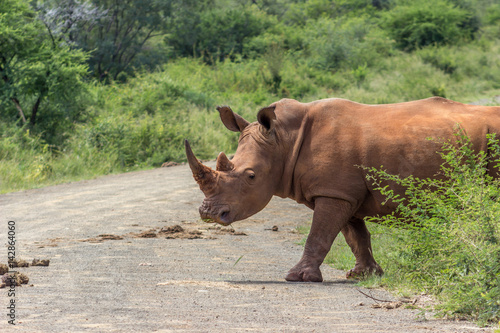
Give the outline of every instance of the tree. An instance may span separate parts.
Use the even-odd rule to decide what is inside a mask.
[[[13,102],[19,112],[19,116],[25,124],[26,118],[15,90],[13,87],[14,64],[19,57],[26,57],[31,51],[33,45],[30,41],[30,37],[35,37],[36,30],[32,23],[33,15],[29,10],[28,4],[13,0],[7,0],[0,3],[0,72],[2,80],[0,82],[0,92],[4,100]]]
[[[170,15],[172,0],[92,0],[94,4],[106,10],[107,15],[100,17],[95,25],[86,31],[82,31],[78,39],[78,45],[83,49],[89,51],[93,50],[89,63],[91,69],[100,80],[110,77],[116,80],[120,73],[128,70],[136,57],[143,51],[148,41],[153,38],[165,35],[165,26]]]
[[[0,103],[13,103],[18,111],[22,124],[26,123],[29,115],[29,123],[32,128],[37,124],[37,119],[42,106],[45,100],[55,104],[70,100],[83,91],[83,78],[87,75],[88,69],[86,64],[87,54],[78,50],[72,50],[66,45],[57,42],[37,17],[26,0],[3,0],[0,4],[0,77]]]
[[[149,40],[165,34],[165,26],[170,15],[173,0],[46,0],[38,5],[38,10],[42,20],[53,36],[63,41],[73,48],[77,48],[91,53],[89,60],[89,66],[94,75],[102,81],[111,78],[115,80],[119,77],[120,73],[129,71],[134,61],[144,50]]]
[[[91,31],[98,22],[98,20],[105,18],[109,11],[99,8],[91,2],[83,0],[47,0],[37,4],[36,9],[39,17],[47,28],[52,38],[59,42],[63,41],[70,46],[78,47],[78,41],[83,31]]]

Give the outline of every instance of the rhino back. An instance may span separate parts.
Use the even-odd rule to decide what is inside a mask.
[[[403,103],[380,105],[366,105],[340,99],[329,99],[301,105],[299,113],[307,113],[302,123],[306,123],[300,148],[294,167],[291,196],[296,200],[314,207],[314,198],[320,196],[333,197],[350,201],[360,217],[368,215],[389,213],[394,207],[379,205],[384,200],[365,179],[364,171],[358,166],[378,167],[382,166],[390,172],[404,177],[411,174],[420,177],[432,177],[436,175],[442,160],[436,152],[440,150],[442,144],[426,138],[443,139],[452,139],[458,123],[471,138],[477,150],[485,150],[487,146],[486,133],[500,133],[500,107],[490,107],[466,105],[441,98],[430,98],[423,100]],[[404,194],[403,189],[395,187],[394,191]]]

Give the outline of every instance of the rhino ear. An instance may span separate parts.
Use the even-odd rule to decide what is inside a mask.
[[[258,112],[257,118],[258,122],[268,130],[272,130],[274,128],[274,124],[276,119],[275,110],[276,107],[277,106],[273,105],[262,109]]]
[[[244,118],[233,112],[229,106],[218,106],[217,109],[219,111],[220,117],[224,125],[230,130],[236,132],[241,132],[250,124]]]

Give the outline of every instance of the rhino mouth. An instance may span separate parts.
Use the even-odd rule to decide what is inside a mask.
[[[229,206],[227,205],[214,205],[210,203],[204,202],[199,209],[200,216],[203,221],[209,223],[218,223],[223,225],[227,225],[232,224],[233,220],[231,216]]]

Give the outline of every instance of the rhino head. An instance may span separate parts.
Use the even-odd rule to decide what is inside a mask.
[[[185,142],[186,155],[195,180],[205,195],[205,199],[199,209],[200,215],[202,219],[228,225],[235,221],[244,219],[262,210],[270,200],[275,192],[281,178],[282,166],[281,156],[277,152],[277,143],[274,125],[276,118],[274,111],[275,107],[271,106],[260,110],[257,117],[259,122],[250,123],[226,106],[217,107],[223,123],[230,131],[241,132],[237,150],[231,161],[222,151],[218,156],[215,170],[203,164],[195,157],[187,140]]]

